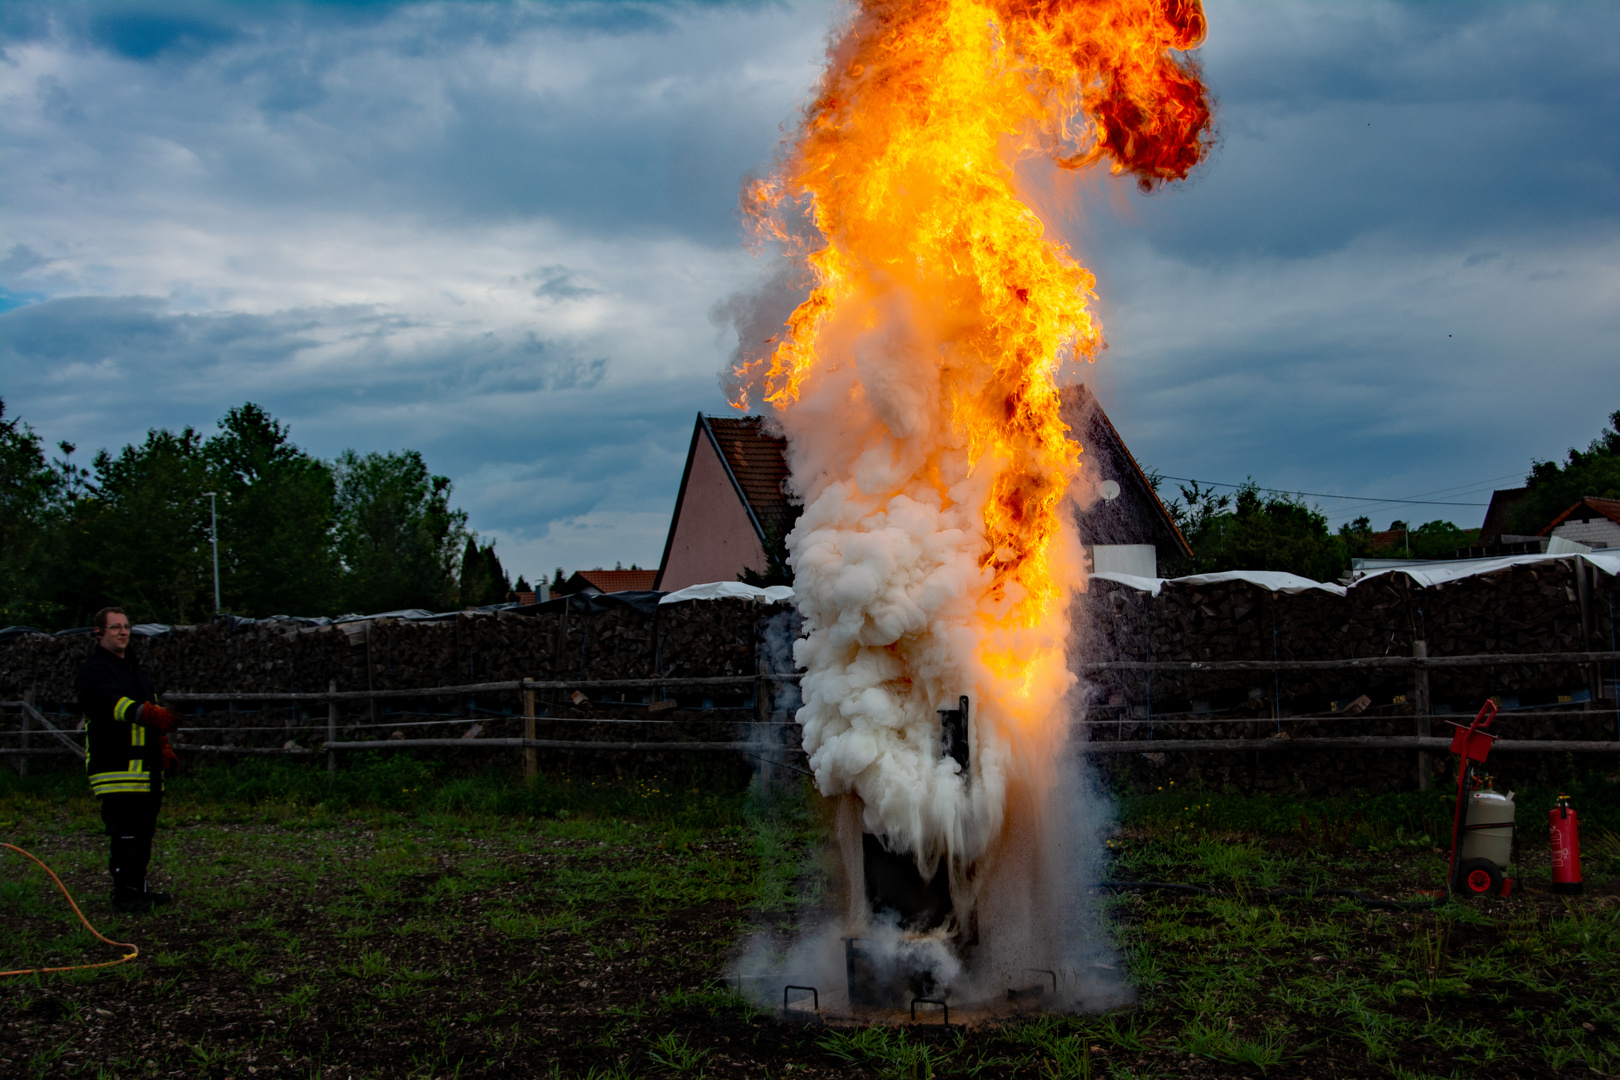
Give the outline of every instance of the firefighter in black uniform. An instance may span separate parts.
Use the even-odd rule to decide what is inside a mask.
[[[110,839],[110,869],[113,882],[112,905],[119,912],[140,913],[171,901],[170,893],[147,891],[145,876],[162,795],[163,774],[178,763],[166,736],[177,726],[174,714],[156,703],[151,675],[128,651],[132,624],[121,608],[109,607],[97,612],[92,631],[98,643],[77,673],[76,688],[87,731],[86,767],[92,793],[100,799],[102,818]]]

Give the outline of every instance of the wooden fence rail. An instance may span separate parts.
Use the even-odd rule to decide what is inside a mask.
[[[744,741],[597,741],[536,739],[534,693],[543,690],[667,689],[733,686],[762,688],[767,683],[797,683],[799,674],[593,680],[512,680],[447,686],[338,692],[334,682],[325,693],[170,692],[160,696],[167,702],[327,703],[327,738],[316,748],[188,745],[178,748],[187,753],[311,756],[325,752],[333,770],[338,752],[419,748],[522,749],[526,776],[535,775],[535,749],[641,753],[799,751],[785,747],[767,747]],[[524,700],[524,738],[450,738],[338,740],[338,702],[470,695],[521,690]],[[1620,651],[1547,653],[1506,653],[1445,657],[1375,657],[1322,660],[1188,661],[1107,661],[1078,664],[1081,672],[1119,671],[1188,672],[1465,668],[1512,664],[1580,664],[1620,662]],[[1162,752],[1361,750],[1446,751],[1451,741],[1425,735],[1407,736],[1104,740],[1085,741],[1081,751],[1089,755]],[[0,756],[75,754],[83,759],[85,751],[73,738],[80,732],[63,732],[28,701],[5,701],[0,706],[21,708],[26,719],[22,747],[0,747]],[[1496,739],[1497,752],[1620,753],[1620,741]],[[26,745],[28,721],[56,738],[63,746],[37,748]],[[1456,719],[1455,715],[1423,712],[1409,718],[1419,722]],[[1270,722],[1271,718],[1233,718],[1224,722]],[[1086,727],[1138,721],[1093,720]],[[1574,711],[1524,715],[1583,715]]]
[[[1314,660],[1164,661],[1109,661],[1083,662],[1077,665],[1078,671],[1218,672],[1389,669],[1428,669],[1482,667],[1504,665],[1551,665],[1620,662],[1620,650],[1579,652],[1482,654],[1438,657],[1418,656],[1392,656]]]
[[[777,683],[798,681],[800,675],[767,675],[599,680],[511,680],[450,686],[357,691],[336,691],[296,693],[276,692],[200,692],[186,691],[166,692],[160,695],[165,701],[188,702],[325,702],[351,700],[372,700],[459,695],[508,691],[587,689],[647,689],[692,687],[747,686],[762,682]]]
[[[1219,739],[1090,741],[1081,745],[1085,754],[1104,754],[1162,752],[1328,750],[1404,750],[1447,751],[1452,743],[1450,739],[1435,737],[1402,736],[1375,736],[1371,737],[1317,737],[1246,739]],[[1620,753],[1620,741],[1554,740],[1512,740],[1499,738],[1492,743],[1492,752],[1577,752]]]
[[[330,742],[311,748],[190,745],[177,748],[187,753],[310,756],[328,752],[419,748],[508,749],[512,748],[620,752],[802,752],[792,748],[743,742],[620,742],[510,738],[468,739],[455,738]],[[1081,753],[1102,755],[1126,753],[1223,751],[1418,750],[1443,751],[1450,747],[1450,739],[1409,736],[1379,736],[1371,737],[1177,740],[1165,739],[1090,741],[1080,744]],[[1620,753],[1620,741],[1497,739],[1493,753],[1536,752]],[[64,755],[77,752],[76,748],[0,749],[0,755]]]

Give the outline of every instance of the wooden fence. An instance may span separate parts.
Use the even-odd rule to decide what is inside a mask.
[[[595,680],[515,680],[434,687],[339,692],[333,683],[326,692],[294,693],[170,692],[159,696],[165,705],[235,703],[290,706],[327,704],[326,737],[318,747],[223,745],[176,741],[176,750],[185,753],[311,757],[325,752],[329,772],[336,772],[338,753],[350,751],[436,748],[521,749],[525,776],[532,779],[537,771],[536,750],[544,749],[595,752],[735,752],[759,758],[761,750],[796,751],[796,747],[770,746],[757,740],[585,740],[536,738],[536,693],[547,691],[660,690],[741,688],[754,690],[756,716],[749,726],[770,726],[766,691],[772,684],[797,683],[799,675],[765,675]],[[523,737],[339,739],[339,703],[468,696],[515,690],[523,695]],[[25,768],[28,756],[73,754],[84,760],[83,731],[77,726],[68,728],[55,723],[27,700],[0,702],[0,708],[17,708],[22,714],[21,730],[0,733],[18,738],[19,745],[0,747],[0,756],[21,757]],[[679,726],[679,721],[550,717],[550,721],[599,724],[644,723]],[[181,725],[175,734],[182,737],[190,732],[254,730]],[[33,746],[34,733],[51,736],[59,745]],[[425,722],[433,725],[468,724],[477,718],[459,718]],[[397,721],[350,725],[381,728],[411,726]],[[294,732],[298,727],[279,727],[267,730]],[[804,771],[782,762],[771,762],[795,771]]]
[[[536,738],[536,693],[566,690],[578,698],[592,691],[752,688],[755,716],[749,725],[783,728],[786,735],[797,725],[771,722],[768,690],[775,684],[797,684],[799,674],[758,674],[750,676],[576,680],[516,680],[433,687],[353,691],[298,693],[175,692],[162,695],[165,704],[243,703],[327,706],[326,739],[317,747],[183,744],[184,753],[313,756],[325,752],[329,771],[335,771],[339,752],[436,748],[521,750],[525,776],[535,776],[537,749],[629,753],[730,752],[760,757],[762,749],[777,753],[803,753],[797,746],[779,741],[767,745],[755,740],[581,740]],[[1433,720],[1456,721],[1459,715],[1431,713],[1426,691],[1427,672],[1434,669],[1522,665],[1614,664],[1620,661],[1620,652],[1501,653],[1430,658],[1420,655],[1324,660],[1185,661],[1112,661],[1078,664],[1078,671],[1204,672],[1405,669],[1414,672],[1412,736],[1291,737],[1280,731],[1281,723],[1344,718],[1343,713],[1275,717],[1280,733],[1267,738],[1187,738],[1085,739],[1082,750],[1087,754],[1389,750],[1417,753],[1420,783],[1426,783],[1428,754],[1447,750],[1451,740],[1431,734]],[[445,697],[516,691],[522,694],[523,737],[338,739],[340,703]],[[25,700],[0,702],[0,706],[22,710],[22,730],[0,734],[19,737],[20,745],[0,746],[0,756],[16,756],[25,768],[27,756],[73,754],[83,758],[82,732],[62,728]],[[1614,704],[1617,740],[1496,739],[1497,752],[1620,753],[1620,701]],[[1088,736],[1099,729],[1161,722],[1246,723],[1259,718],[1201,719],[1195,714],[1162,714],[1156,718],[1088,720],[1079,725]],[[1578,707],[1509,713],[1503,716],[1591,718],[1596,701]],[[547,717],[553,722],[667,724],[680,726],[674,721]],[[34,730],[55,740],[52,745],[33,746]],[[400,727],[398,721],[349,726]],[[469,723],[465,717],[428,724]],[[647,703],[605,702],[626,708]],[[799,766],[774,763],[803,773]]]

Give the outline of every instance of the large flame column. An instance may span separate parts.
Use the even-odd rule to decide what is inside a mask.
[[[1105,161],[1149,185],[1183,176],[1206,152],[1211,118],[1195,66],[1174,54],[1201,41],[1204,17],[1196,1],[1012,3],[974,0],[894,0],[864,3],[833,47],[821,90],[774,174],[744,192],[758,235],[781,243],[812,272],[813,288],[765,353],[743,360],[736,373],[740,404],[754,392],[775,406],[788,437],[793,486],[806,508],[787,544],[808,636],[795,647],[804,675],[803,741],[821,793],[857,797],[863,827],[891,850],[911,854],[925,880],[944,859],[960,919],[972,905],[976,867],[1008,829],[1008,807],[1022,795],[1037,802],[1065,736],[1067,605],[1081,572],[1078,548],[1061,506],[1081,453],[1059,420],[1055,376],[1064,359],[1091,357],[1101,338],[1088,310],[1093,280],[1018,196],[1015,163],[1042,154],[1068,169]],[[942,751],[938,714],[965,693],[973,703],[968,770]],[[800,244],[788,221],[807,211],[818,238]]]

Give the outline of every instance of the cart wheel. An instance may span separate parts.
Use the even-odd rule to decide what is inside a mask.
[[[1458,870],[1458,891],[1465,896],[1495,895],[1500,894],[1504,881],[1502,869],[1488,859],[1471,859],[1463,863]]]

